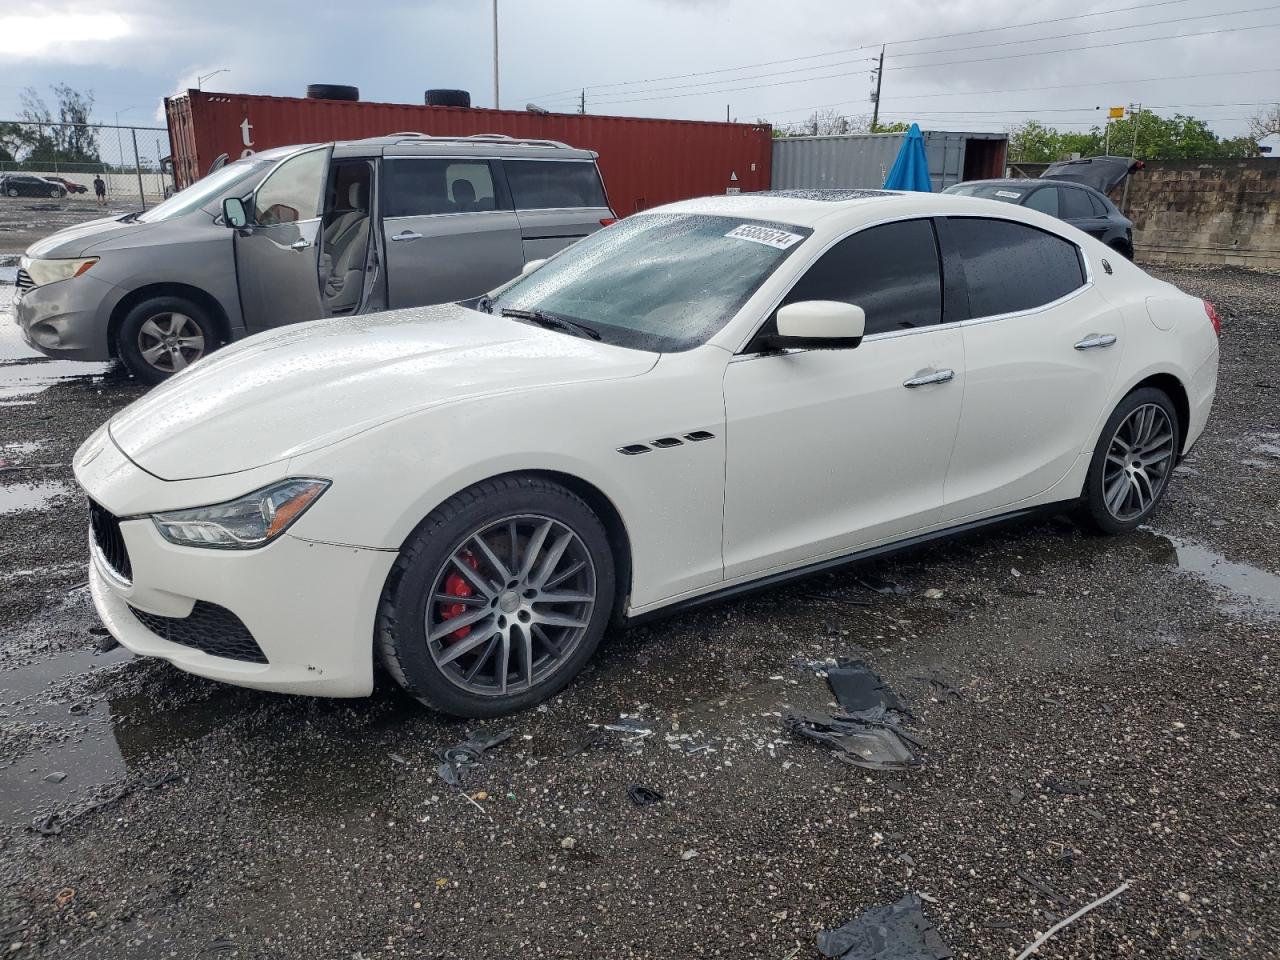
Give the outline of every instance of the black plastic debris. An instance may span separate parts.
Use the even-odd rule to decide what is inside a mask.
[[[908,770],[919,766],[921,762],[912,748],[923,744],[897,723],[897,715],[877,707],[854,716],[823,716],[788,712],[783,722],[792,733],[822,744],[836,751],[839,759],[852,765],[874,770]]]
[[[601,726],[604,730],[629,734],[641,737],[646,737],[653,734],[652,722],[640,717],[634,716],[622,716],[617,721]]]
[[[836,662],[836,666],[827,668],[828,682],[840,705],[851,714],[879,707],[905,714],[910,712],[880,676],[863,661],[840,656]]]
[[[437,767],[437,774],[450,786],[459,787],[470,769],[478,765],[483,754],[488,750],[509,740],[514,734],[514,730],[506,729],[490,737],[474,736],[438,754],[443,762]]]
[[[660,802],[664,799],[663,794],[652,788],[639,784],[634,784],[628,788],[628,795],[632,802],[637,806],[644,806]]]
[[[858,584],[875,592],[886,595],[903,595],[909,593],[909,589],[894,582],[870,575],[865,575],[856,579]]]
[[[824,957],[842,960],[949,960],[953,955],[940,936],[924,916],[921,899],[912,892],[893,905],[873,907],[837,929],[818,933],[817,947]]]

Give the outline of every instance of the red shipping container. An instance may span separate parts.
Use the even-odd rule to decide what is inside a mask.
[[[221,153],[233,160],[271,147],[363,138],[410,131],[441,136],[504,134],[514,137],[549,139],[596,151],[610,202],[618,216],[694,196],[764,190],[770,188],[772,129],[766,125],[461,108],[215,93],[192,90],[166,101],[175,179],[181,188],[201,177]]]

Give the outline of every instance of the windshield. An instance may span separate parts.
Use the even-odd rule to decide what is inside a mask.
[[[812,232],[807,228],[721,216],[655,213],[632,216],[581,240],[532,273],[516,281],[491,300],[482,298],[476,305],[478,309],[545,314],[589,328],[607,343],[659,352],[687,350],[704,342],[727,322],[789,254]]]
[[[273,162],[261,160],[244,160],[225,166],[203,178],[156,206],[138,215],[135,220],[142,222],[157,222],[186,214],[202,206],[255,174],[262,173]]]
[[[942,192],[949,194],[968,196],[998,200],[1017,204],[1030,191],[1031,187],[1025,188],[1015,184],[959,184],[948,188]]]

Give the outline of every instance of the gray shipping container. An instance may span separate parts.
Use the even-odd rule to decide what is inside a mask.
[[[772,189],[880,188],[900,149],[905,135],[900,133],[775,138],[772,143]],[[924,131],[931,181],[935,192],[962,181],[1003,176],[1008,134],[936,131]]]

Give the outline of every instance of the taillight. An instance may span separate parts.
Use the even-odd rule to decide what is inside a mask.
[[[1220,337],[1222,324],[1221,319],[1211,301],[1206,298],[1203,302],[1205,312],[1211,324],[1216,335]]]
[[[607,227],[617,222],[615,218],[602,218],[599,222],[601,227]]]

